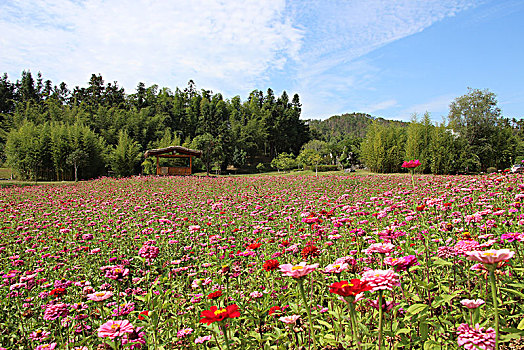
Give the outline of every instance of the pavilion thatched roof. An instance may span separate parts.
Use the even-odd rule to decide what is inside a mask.
[[[144,153],[144,157],[154,156],[164,154],[170,153],[174,154],[176,152],[182,154],[194,156],[200,158],[203,152],[199,150],[195,150],[180,146],[169,146],[169,147],[157,149],[148,150]]]

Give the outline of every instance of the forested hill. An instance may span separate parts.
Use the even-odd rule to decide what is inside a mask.
[[[408,123],[400,121],[388,120],[381,118],[377,118],[365,113],[346,113],[341,115],[336,115],[324,120],[319,120],[313,119],[308,121],[309,126],[313,137],[327,141],[334,140],[340,140],[347,137],[354,138],[365,138],[367,127],[375,120],[381,124],[395,126],[407,126]]]

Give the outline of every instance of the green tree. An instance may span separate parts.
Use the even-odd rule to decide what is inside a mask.
[[[193,140],[191,144],[192,148],[197,149],[202,151],[202,155],[201,159],[205,166],[207,175],[209,175],[212,165],[216,163],[220,163],[224,155],[222,150],[222,146],[221,142],[210,134],[206,133],[198,136]]]
[[[496,95],[488,90],[483,90],[468,88],[468,93],[455,99],[450,105],[450,109],[448,117],[450,126],[460,137],[464,138],[470,148],[470,151],[479,159],[481,170],[484,171],[489,167],[496,166],[498,156],[495,144],[495,137],[497,133],[497,124],[501,116],[501,111],[497,106]]]
[[[78,168],[87,164],[87,159],[88,155],[86,152],[81,149],[75,149],[74,151],[67,156],[66,160],[67,164],[73,166],[74,170],[74,174],[75,182],[79,181],[78,180]]]
[[[297,163],[292,154],[291,154],[284,152],[279,154],[272,160],[271,165],[271,166],[279,171],[281,170],[285,171],[289,171],[294,168],[295,168]]]
[[[111,166],[116,175],[121,177],[130,176],[135,173],[135,169],[140,159],[140,148],[138,143],[134,140],[124,131],[120,131],[119,134],[118,144],[116,146],[113,150],[111,156]]]

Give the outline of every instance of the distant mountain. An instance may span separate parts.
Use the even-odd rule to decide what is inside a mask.
[[[306,121],[309,125],[313,137],[328,141],[338,141],[348,136],[354,138],[362,138],[366,135],[367,127],[375,120],[381,123],[388,124],[392,124],[398,126],[408,126],[407,122],[388,120],[378,117],[374,117],[368,114],[362,113],[347,113],[340,115],[336,115],[324,120],[319,120],[313,119]]]

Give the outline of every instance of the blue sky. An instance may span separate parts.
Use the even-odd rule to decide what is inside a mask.
[[[323,118],[347,112],[364,112],[390,119],[409,120],[413,113],[421,115],[428,111],[437,123],[447,114],[450,102],[467,92],[467,87],[490,90],[496,94],[504,116],[519,118],[524,116],[524,1],[510,0],[403,0],[293,0],[245,0],[129,0],[125,1],[93,0],[2,0],[0,6],[0,71],[7,72],[11,80],[19,79],[22,70],[40,71],[55,84],[65,81],[70,87],[86,85],[92,73],[101,73],[106,82],[116,81],[132,94],[138,82],[172,88],[185,86],[193,78],[198,87],[220,92],[229,98],[239,94],[244,101],[252,90],[272,88],[278,95],[285,89],[289,94],[298,93],[303,104],[302,118]]]

